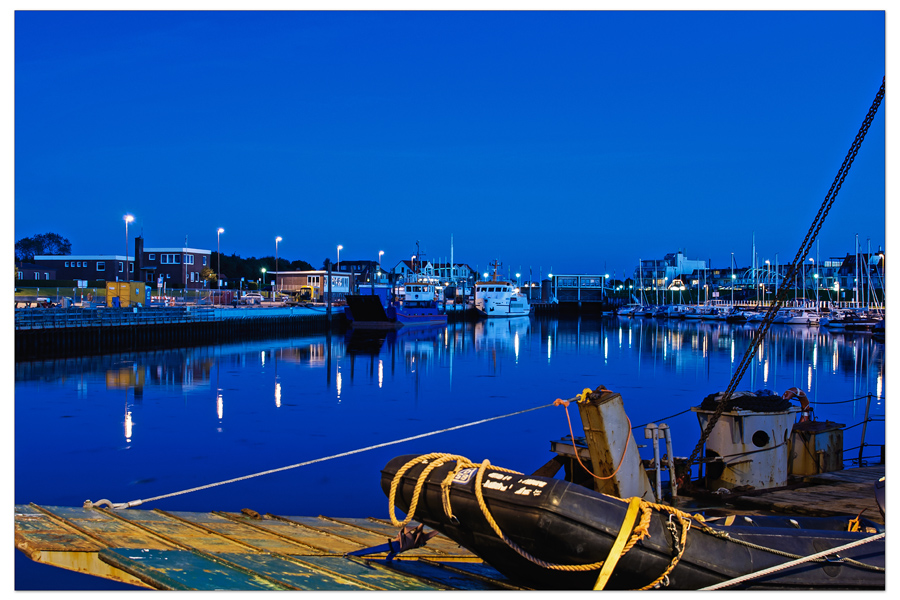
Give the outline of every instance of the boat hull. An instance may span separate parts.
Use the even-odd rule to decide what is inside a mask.
[[[494,520],[507,538],[538,559],[557,565],[588,565],[606,559],[626,517],[627,502],[562,480],[514,474],[488,467],[481,483],[484,499]],[[560,571],[537,565],[516,552],[493,531],[482,512],[475,494],[475,468],[458,473],[448,488],[453,521],[446,515],[440,485],[455,464],[448,462],[434,469],[426,479],[413,518],[443,533],[517,583],[537,589],[592,589],[600,568],[588,571]],[[691,528],[682,557],[668,576],[667,589],[693,590],[717,584],[760,570],[791,560],[771,551],[760,550]],[[667,570],[675,554],[668,512],[654,510],[649,525],[649,534],[620,559],[605,589],[639,589],[652,583]],[[737,585],[730,589],[885,589],[884,574],[846,564],[807,563]],[[730,537],[782,552],[805,556],[862,539],[873,534],[763,527],[728,527]],[[426,465],[420,462],[401,475],[394,503],[402,510],[409,510],[417,479]],[[884,568],[884,538],[840,554],[876,567]],[[388,496],[396,471],[418,456],[410,455],[394,458],[382,472],[382,488]]]

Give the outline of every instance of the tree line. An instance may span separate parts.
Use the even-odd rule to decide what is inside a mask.
[[[243,258],[235,254],[229,255],[221,254],[221,268],[219,264],[219,253],[212,251],[208,273],[205,269],[200,276],[208,279],[211,283],[216,281],[216,272],[220,269],[225,281],[229,282],[226,287],[237,287],[242,277],[245,282],[255,282],[263,277],[262,269],[266,268],[266,274],[276,271],[276,260],[274,256]],[[314,270],[308,262],[301,260],[292,260],[279,256],[277,263],[277,271]]]
[[[226,281],[230,281],[229,287],[237,287],[242,277],[247,282],[255,282],[262,279],[262,268],[268,273],[276,271],[276,258],[272,256],[243,258],[235,254],[229,255],[221,255],[221,264],[219,254],[213,250],[209,266],[201,271],[201,277],[213,283],[217,280],[216,274],[220,267]],[[19,239],[15,243],[15,259],[17,263],[33,261],[36,255],[48,255],[63,256],[72,254],[72,242],[60,234],[49,232]],[[292,260],[278,256],[277,267],[279,271],[305,270],[313,270],[311,264],[302,260]]]

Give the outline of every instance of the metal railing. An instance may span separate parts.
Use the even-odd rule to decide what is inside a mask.
[[[115,308],[81,308],[15,309],[15,329],[38,329],[156,324],[203,322],[219,320],[214,309],[185,306],[177,307],[137,307]]]

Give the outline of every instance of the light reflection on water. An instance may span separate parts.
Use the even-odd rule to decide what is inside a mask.
[[[373,334],[348,333],[239,344],[16,364],[16,503],[80,506],[86,499],[120,502],[147,498],[544,405],[601,385],[622,393],[634,425],[669,417],[677,456],[690,454],[700,434],[696,416],[685,410],[728,385],[753,335],[754,325],[613,318],[596,319],[515,319],[452,324],[447,327]],[[546,408],[514,417],[148,504],[166,510],[254,510],[288,515],[387,516],[387,503],[379,485],[379,470],[392,457],[404,453],[449,452],[530,473],[550,459],[549,441],[567,434],[566,417],[559,408]],[[751,362],[739,389],[777,391],[796,386],[806,390],[818,417],[854,426],[862,420],[867,399],[842,402],[872,394],[871,416],[884,418],[884,346],[867,335],[834,334],[813,328],[775,325]],[[868,443],[884,444],[884,423],[868,426]],[[844,433],[846,447],[858,446],[859,426]]]

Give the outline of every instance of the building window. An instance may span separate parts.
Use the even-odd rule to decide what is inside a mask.
[[[155,255],[154,253],[150,253],[148,257],[148,260],[153,261],[155,260]]]
[[[194,255],[190,254],[185,254],[184,257],[184,264],[188,264],[193,265],[194,263]]]
[[[134,271],[134,264],[135,263],[131,262],[129,264],[129,272],[133,273]]]
[[[17,279],[22,280],[24,275],[25,274],[21,271],[20,271],[18,272],[17,273]]]
[[[69,267],[69,263],[67,260],[65,263],[64,261],[64,266],[67,267]]]
[[[207,256],[203,256],[202,259],[202,265],[205,266],[207,265]]]
[[[96,264],[96,270],[99,271],[105,271],[105,262],[99,260]]]
[[[49,280],[49,273],[45,272],[44,274],[45,280]]]
[[[40,279],[40,274],[37,272],[35,272],[35,279],[38,280]]]
[[[180,255],[176,254],[174,255],[172,255],[174,264],[180,264]]]
[[[122,261],[118,262],[118,271],[120,272],[124,272],[124,266]]]
[[[170,278],[170,274],[167,273],[165,276],[166,279],[169,279]]]

